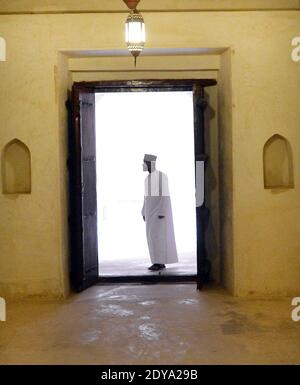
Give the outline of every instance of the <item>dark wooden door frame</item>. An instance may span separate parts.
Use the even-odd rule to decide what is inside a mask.
[[[179,80],[147,80],[113,81],[79,82],[74,82],[73,87],[73,95],[75,95],[81,90],[86,90],[91,93],[104,92],[149,92],[178,91],[192,91],[194,103],[194,137],[195,171],[197,161],[207,162],[208,157],[205,151],[205,121],[204,116],[207,103],[205,99],[204,91],[205,87],[214,86],[218,82],[214,79],[181,79]],[[180,282],[197,282],[197,289],[201,289],[204,283],[208,280],[210,272],[210,263],[207,258],[205,243],[205,236],[209,214],[209,210],[206,206],[206,200],[204,196],[204,204],[200,207],[196,207],[197,245],[197,275],[180,275],[176,276],[162,275],[115,277],[98,277],[98,283],[130,283],[128,282],[143,283]],[[70,237],[71,241],[77,243],[75,252],[71,252],[71,260],[75,258],[79,259],[84,257],[79,255],[82,248],[78,243],[83,236],[78,236],[78,225],[76,231],[76,223],[82,223],[82,209],[76,210],[76,201],[70,196],[71,209],[77,213],[75,217],[71,215]],[[70,169],[70,195],[74,189],[82,181],[75,178]],[[80,152],[78,145],[73,148],[71,143],[70,153],[70,159],[72,157],[71,151]],[[79,162],[80,157],[75,155],[77,161],[74,170],[78,170],[81,166]],[[74,106],[69,100],[68,104],[70,113],[74,113]],[[71,124],[70,142],[74,144],[74,140],[72,141],[72,126]],[[77,260],[75,264],[80,265],[82,261]],[[74,117],[69,120],[74,123]]]

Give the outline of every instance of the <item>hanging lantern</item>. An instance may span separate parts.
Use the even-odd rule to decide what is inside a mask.
[[[131,9],[130,13],[127,18],[125,26],[125,37],[128,49],[134,57],[136,66],[136,60],[144,48],[146,39],[145,28],[144,20],[140,12],[135,9]],[[129,2],[128,6],[133,6],[136,5],[137,1],[133,2]],[[132,5],[132,3],[136,3],[134,4]]]

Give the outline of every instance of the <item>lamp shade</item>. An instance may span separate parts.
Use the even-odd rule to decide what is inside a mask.
[[[125,37],[128,49],[135,58],[143,51],[145,45],[146,37],[144,20],[141,14],[136,10],[132,10],[128,16],[126,21],[125,28]]]

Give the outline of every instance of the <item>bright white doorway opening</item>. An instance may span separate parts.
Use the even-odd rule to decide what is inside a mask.
[[[146,237],[145,224],[141,215],[144,193],[144,180],[147,175],[142,168],[144,153],[157,154],[157,168],[168,175],[179,263],[168,266],[161,274],[180,275],[191,275],[197,273],[196,242],[194,139],[193,95],[192,91],[163,92],[126,92],[96,93],[96,130],[97,176],[98,232],[99,276],[124,276],[158,274],[149,272],[147,268],[151,265]]]

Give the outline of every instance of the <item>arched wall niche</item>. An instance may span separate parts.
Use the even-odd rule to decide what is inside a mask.
[[[27,194],[31,193],[31,156],[29,148],[20,140],[15,138],[7,144],[4,148],[2,152],[2,190],[4,194]]]
[[[264,175],[264,185],[265,189],[281,189],[294,188],[294,184],[293,159],[292,150],[290,144],[287,139],[282,136],[278,134],[275,134],[265,143],[263,153]]]

